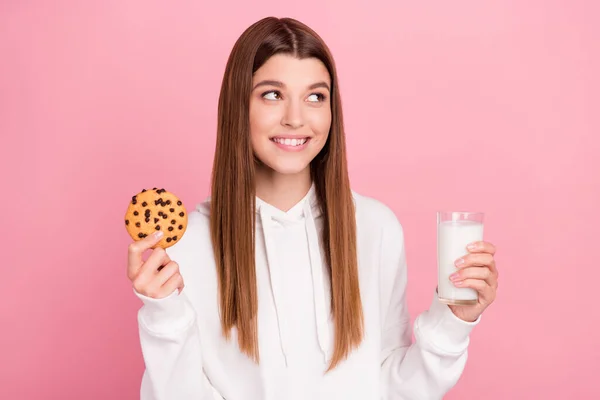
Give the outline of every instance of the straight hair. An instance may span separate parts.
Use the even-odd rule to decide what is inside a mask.
[[[294,19],[267,17],[255,23],[245,30],[236,42],[228,59],[222,83],[218,106],[217,141],[212,173],[210,227],[218,278],[220,314],[223,334],[229,341],[232,328],[237,328],[239,349],[256,362],[260,360],[258,346],[257,318],[258,302],[255,261],[255,158],[250,139],[249,105],[254,73],[271,57],[277,54],[286,54],[300,59],[316,58],[324,64],[331,77],[331,104],[332,120],[328,139],[322,150],[312,161],[310,167],[318,201],[324,220],[321,240],[327,267],[331,277],[331,309],[335,328],[333,354],[327,372],[336,367],[363,339],[364,321],[358,278],[355,208],[349,181],[341,101],[337,75],[333,57],[323,40],[309,27]]]

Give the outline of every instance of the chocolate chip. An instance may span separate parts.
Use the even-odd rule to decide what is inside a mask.
[[[137,200],[135,199],[133,199],[132,202],[133,205],[137,204]]]
[[[156,190],[158,188],[154,187],[153,190]]]
[[[136,200],[137,199],[137,195],[134,195],[132,198],[132,200]]]
[[[156,230],[160,230],[161,229],[160,225],[156,225],[155,228]]]
[[[181,230],[183,229],[183,226],[181,225],[179,225],[178,229]]]
[[[138,235],[139,238],[143,238],[144,236],[144,234],[140,232]]]
[[[170,212],[174,212],[175,211],[174,208],[170,208],[169,210]]]
[[[142,205],[144,207],[148,206],[147,205],[147,202],[143,202]]]
[[[145,220],[146,223],[150,222],[150,218],[148,217],[146,217]]]
[[[163,219],[167,219],[168,218],[167,214],[163,214],[162,217]]]
[[[185,215],[184,212],[180,212],[179,215],[181,217],[183,217]]]
[[[174,236],[173,239],[175,242],[177,240],[177,236]]]
[[[133,215],[134,213],[134,216],[138,216],[139,214],[139,212],[138,211],[134,211]]]
[[[136,224],[136,227],[140,227],[140,222],[136,222],[135,226]]]
[[[148,217],[149,217],[151,213],[150,209],[146,209],[145,216]]]
[[[167,242],[171,242],[172,240],[170,237],[166,239]]]
[[[176,222],[177,221],[173,219],[172,221],[171,219],[171,224],[175,224]]]
[[[180,202],[179,200],[177,203],[178,206],[181,206],[182,204],[181,200]]]
[[[174,228],[170,226],[168,227],[168,231],[173,231]]]
[[[129,225],[129,220],[126,220],[125,223],[127,225]]]
[[[156,223],[161,219],[158,218],[154,218],[154,223]]]
[[[161,212],[160,210],[158,213],[159,216],[162,216],[163,214],[162,210]]]
[[[143,238],[147,237],[148,235],[144,233],[143,236]]]
[[[142,193],[146,192],[146,189],[144,189],[143,188]]]
[[[166,203],[168,205],[172,204],[171,203],[171,200],[167,200]]]

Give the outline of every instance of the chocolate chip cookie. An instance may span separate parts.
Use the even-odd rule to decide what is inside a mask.
[[[144,189],[139,193],[133,196],[127,209],[125,216],[125,222],[126,228],[130,236],[135,240],[141,240],[156,231],[160,230],[164,231],[164,236],[155,247],[167,248],[173,245],[180,240],[186,230],[188,221],[187,212],[181,200],[171,193],[163,189],[154,188],[151,190]]]

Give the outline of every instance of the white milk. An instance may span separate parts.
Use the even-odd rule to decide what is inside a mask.
[[[473,289],[469,288],[458,288],[450,281],[449,276],[458,270],[454,263],[459,258],[468,253],[466,246],[471,242],[483,240],[483,224],[479,222],[464,220],[456,221],[443,221],[438,224],[438,296],[440,300],[446,303],[453,303],[454,300],[477,300],[478,296],[477,292]]]

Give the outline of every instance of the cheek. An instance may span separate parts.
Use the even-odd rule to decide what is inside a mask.
[[[250,121],[250,131],[251,137],[256,137],[267,136],[272,133],[274,128],[278,125],[280,119],[277,107],[270,106],[266,106],[262,104],[251,105],[249,115]]]
[[[261,130],[260,123],[261,120],[259,116],[260,114],[260,110],[256,107],[251,105],[249,111],[249,116],[250,134],[251,138],[255,137]]]
[[[314,134],[322,137],[328,135],[331,125],[331,120],[332,120],[330,111],[323,110],[323,112],[314,113],[311,117],[310,124],[312,130]]]

